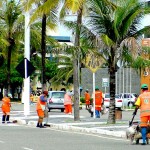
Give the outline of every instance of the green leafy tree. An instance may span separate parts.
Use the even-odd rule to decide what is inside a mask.
[[[57,23],[57,11],[56,6],[58,2],[58,0],[54,1],[50,0],[33,0],[29,0],[26,6],[27,9],[31,8],[31,7],[33,3],[36,7],[36,11],[33,14],[31,18],[31,22],[35,21],[35,19],[41,19],[42,26],[41,31],[41,50],[42,62],[41,60],[42,65],[41,72],[41,76],[42,90],[46,89],[46,79],[45,70],[46,72],[45,63],[46,47],[47,42],[46,44],[47,39],[46,36],[46,32],[47,28],[52,29],[54,29]]]
[[[140,19],[143,18],[144,14],[149,13],[149,8],[147,7],[142,3],[141,3],[137,0],[126,0],[114,1],[108,0],[110,1],[102,0],[90,0],[89,3],[89,24],[88,24],[91,31],[96,35],[98,43],[97,46],[102,45],[106,47],[108,64],[110,77],[110,105],[109,110],[108,123],[115,123],[115,73],[117,70],[116,65],[118,60],[121,58],[123,50],[123,45],[128,48],[128,52],[129,50],[131,55],[137,53],[136,49],[132,49],[130,44],[129,43],[130,39],[133,38],[137,39],[140,35],[149,30],[150,28],[149,26],[139,29],[138,26],[140,23]],[[103,50],[104,52],[104,47]]]
[[[10,77],[11,73],[11,68],[12,56],[12,54],[14,59],[17,59],[17,49],[18,51],[21,44],[22,46],[20,38],[23,36],[23,35],[21,30],[23,26],[23,18],[21,10],[21,5],[15,1],[13,0],[5,0],[0,2],[0,24],[1,40],[0,40],[3,45],[1,45],[1,50],[4,57],[7,61],[6,66],[7,71],[6,72],[7,81],[5,84],[7,91],[10,92],[10,87],[11,81]]]

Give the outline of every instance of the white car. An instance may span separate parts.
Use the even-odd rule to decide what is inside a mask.
[[[123,101],[119,94],[115,94],[115,107],[117,108],[121,108],[122,107],[122,103]],[[109,93],[105,93],[104,96],[104,105],[107,107],[109,107],[110,103],[110,94]]]
[[[138,95],[139,94],[133,93],[121,93],[120,96],[122,97],[123,101],[123,105],[125,106],[129,106],[130,107],[134,106],[135,101],[136,102]]]

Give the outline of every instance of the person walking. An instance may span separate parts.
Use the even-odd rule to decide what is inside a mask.
[[[71,93],[68,91],[67,91],[64,96],[64,101],[65,113],[68,114],[72,114],[72,102]]]
[[[143,142],[142,145],[146,145],[146,141],[147,127],[149,123],[150,125],[150,92],[148,92],[148,85],[146,84],[142,84],[141,88],[142,92],[137,99],[136,103],[135,101],[135,107],[136,105],[135,109],[133,113],[133,115],[136,115],[137,113],[137,111],[140,107],[140,123],[142,138]]]
[[[84,94],[85,98],[86,109],[89,109],[90,101],[90,97],[89,90],[87,88]]]
[[[100,113],[103,101],[103,95],[102,91],[100,91],[98,86],[96,86],[95,89],[95,114],[96,118],[100,118]]]
[[[34,100],[34,97],[32,93],[30,95],[30,105],[32,105]]]
[[[46,108],[47,101],[48,91],[43,91],[43,94],[40,95],[38,99],[36,107],[37,113],[39,118],[38,119],[37,126],[36,127],[44,128],[44,126],[42,125],[44,117],[44,111]]]
[[[10,100],[11,97],[12,99],[11,94],[7,94],[9,95],[3,97],[2,99],[2,103],[1,107],[3,115],[2,118],[2,123],[6,123],[4,122],[9,123],[10,123],[9,118],[10,120],[10,109],[11,105]]]

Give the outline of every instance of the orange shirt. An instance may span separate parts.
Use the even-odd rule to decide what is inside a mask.
[[[6,97],[5,96],[2,100],[2,106],[1,107],[3,112],[10,112],[11,103],[10,102],[10,98]]]
[[[146,91],[141,94],[140,95],[137,100],[135,104],[135,105],[140,106],[140,113],[141,117],[144,116],[150,116],[150,92]]]
[[[43,95],[39,96],[38,99],[36,107],[36,110],[43,110],[44,112],[47,102],[47,98],[44,98],[44,101],[41,100],[41,96],[43,97]]]
[[[97,91],[95,91],[95,110],[99,110],[101,107],[103,100],[103,93],[99,90]]]
[[[87,92],[85,92],[84,96],[85,94],[85,100],[89,101],[90,99],[90,94]]]

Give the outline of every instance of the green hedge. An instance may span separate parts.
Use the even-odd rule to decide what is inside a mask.
[[[85,98],[84,97],[80,97],[80,102],[85,103]],[[93,99],[94,98],[90,98],[91,103]]]

